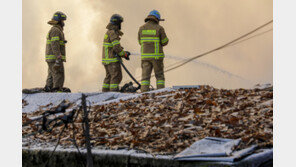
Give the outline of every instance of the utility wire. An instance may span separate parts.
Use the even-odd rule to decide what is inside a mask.
[[[168,69],[163,72],[165,73],[171,71],[180,67],[190,62],[191,61],[204,56],[214,52],[222,49],[233,44],[238,41],[255,32],[272,23],[274,21],[272,20],[268,22],[249,32],[229,42],[221,46],[209,51],[193,57],[178,65],[174,67]]]
[[[268,30],[267,30],[252,36],[248,38],[244,39],[240,41],[238,41],[226,47],[234,46],[241,43],[251,39],[265,34],[273,30],[273,28],[272,28]]]
[[[240,41],[238,41],[227,46],[227,47],[234,46],[246,41],[251,39],[265,34],[273,30],[272,28],[268,30],[257,34],[250,37],[242,40]],[[185,60],[181,60],[180,62],[173,63],[169,65],[168,65],[167,69],[168,68],[172,67],[180,63],[183,63],[181,62]]]

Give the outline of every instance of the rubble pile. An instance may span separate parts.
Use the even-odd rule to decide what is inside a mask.
[[[272,87],[261,89],[238,89],[232,90],[218,89],[208,86],[200,86],[200,88],[188,89],[171,91],[156,93],[148,93],[133,99],[101,105],[93,105],[90,109],[89,119],[90,123],[90,134],[92,139],[91,143],[95,147],[105,146],[109,149],[115,149],[126,148],[140,150],[151,153],[164,154],[174,154],[182,151],[196,141],[208,137],[220,137],[234,139],[241,138],[241,142],[237,149],[242,149],[254,145],[261,147],[272,147],[273,143],[273,91]],[[62,136],[60,143],[64,145],[73,145],[72,140],[74,134],[76,141],[79,146],[84,146],[85,142],[82,129],[83,115],[81,110],[75,120],[74,124],[69,124]],[[30,140],[41,142],[56,142],[60,132],[64,126],[54,128],[51,132],[38,133],[30,136]],[[23,135],[27,135],[38,130],[36,123],[32,123],[28,126],[23,128]],[[23,113],[23,123],[28,121],[35,116],[40,115],[40,110],[35,113]]]

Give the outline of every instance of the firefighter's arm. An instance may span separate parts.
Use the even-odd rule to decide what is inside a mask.
[[[166,46],[168,44],[169,40],[166,35],[165,31],[163,27],[161,27],[160,30],[160,42],[162,46]]]
[[[57,59],[61,59],[61,57],[60,44],[61,35],[59,31],[52,31],[50,35],[51,39],[50,38],[51,42],[51,46],[53,51],[53,53],[56,57]]]
[[[120,39],[118,34],[115,33],[115,31],[111,31],[110,34],[110,40],[113,46],[113,51],[118,55],[122,57],[123,55],[124,57],[126,53],[125,52],[123,49],[123,48],[120,43],[119,40]]]
[[[141,46],[141,27],[138,32],[138,41]]]

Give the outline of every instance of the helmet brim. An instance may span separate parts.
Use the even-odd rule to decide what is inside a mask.
[[[59,22],[55,20],[52,20],[48,21],[48,24],[53,25],[59,24],[57,23]]]
[[[145,19],[144,21],[147,22],[149,20],[162,21],[166,20],[164,19],[159,19],[153,15],[148,15]]]

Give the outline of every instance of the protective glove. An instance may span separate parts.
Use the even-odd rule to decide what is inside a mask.
[[[127,60],[130,60],[129,55],[130,57],[130,52],[129,51],[125,51],[125,55],[122,56]]]

